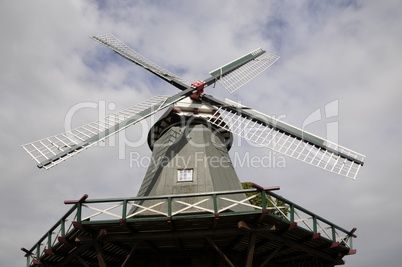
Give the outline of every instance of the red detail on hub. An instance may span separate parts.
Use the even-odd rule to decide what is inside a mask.
[[[204,92],[203,88],[204,90],[205,83],[201,81],[198,81],[190,85],[197,90],[196,91],[196,92],[191,95],[190,94],[190,98],[198,100],[200,97],[200,95]]]
[[[193,112],[195,115],[199,114],[199,109],[197,108],[196,107],[193,111]]]

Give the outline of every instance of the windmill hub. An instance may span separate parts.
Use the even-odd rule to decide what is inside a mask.
[[[200,99],[201,94],[204,92],[205,83],[201,81],[198,81],[196,82],[192,84],[191,83],[191,88],[192,87],[196,89],[196,92],[194,94],[190,95],[191,98],[196,100]]]

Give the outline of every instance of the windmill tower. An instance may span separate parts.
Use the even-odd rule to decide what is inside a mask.
[[[79,220],[74,224],[76,231],[68,233],[75,238],[74,245],[79,247],[76,242],[93,246],[99,267],[114,261],[112,255],[107,261],[102,250],[117,251],[110,246],[117,246],[126,255],[124,260],[114,260],[125,267],[130,262],[142,266],[144,257],[155,265],[184,261],[190,266],[209,265],[215,261],[205,262],[206,249],[205,244],[209,244],[215,251],[210,255],[218,255],[222,262],[217,264],[242,265],[245,261],[234,250],[246,250],[246,266],[252,266],[256,262],[263,265],[273,260],[279,264],[297,264],[306,262],[328,266],[340,264],[343,256],[353,250],[349,245],[336,250],[328,250],[327,244],[345,244],[353,235],[353,231],[346,231],[324,220],[332,229],[332,243],[321,240],[312,242],[319,237],[317,226],[318,216],[313,214],[312,233],[299,232],[295,218],[297,205],[282,198],[259,186],[253,191],[243,190],[228,154],[234,134],[274,151],[336,174],[355,179],[364,159],[363,155],[290,125],[253,109],[229,100],[222,101],[204,93],[205,88],[219,81],[229,92],[233,92],[271,66],[279,57],[259,48],[211,72],[211,77],[188,85],[180,78],[140,55],[111,34],[104,34],[92,38],[176,87],[181,91],[173,96],[157,96],[113,115],[67,132],[27,144],[22,147],[33,157],[39,168],[48,169],[126,128],[164,109],[168,109],[149,131],[148,143],[152,153],[152,159],[136,198],[122,200],[123,212],[119,222],[128,232],[117,231],[111,220],[99,230],[100,222],[95,224],[82,218],[82,211],[86,198],[73,202],[77,206]],[[74,260],[86,266],[83,257],[85,251],[78,248],[68,249],[64,246],[53,246],[49,244],[47,250],[53,252],[58,250],[74,254]],[[169,223],[177,217],[183,221],[162,235],[160,216],[167,216]],[[245,193],[259,192],[263,200],[261,207],[249,204]],[[39,259],[66,264],[68,256],[57,258],[42,257],[40,252],[28,266],[35,265]],[[162,259],[155,259],[147,249],[140,246],[140,240],[155,251],[163,252]],[[268,201],[278,210],[280,219],[265,216],[270,212]],[[271,200],[272,196],[287,204],[285,213]],[[336,243],[336,229],[346,232],[347,237]],[[218,235],[215,230],[222,215],[226,215],[223,223],[219,222],[221,230]],[[142,251],[143,258],[133,259],[134,251]],[[175,239],[178,245],[166,244],[167,239]],[[239,228],[235,231],[227,231],[226,227],[231,227],[235,224]],[[188,251],[190,256],[177,255],[177,251]],[[201,228],[202,223],[210,225],[211,229]],[[102,210],[97,213],[110,214],[109,209]],[[35,249],[25,250],[29,257]],[[291,213],[288,224],[282,222]],[[134,234],[145,230],[149,235]],[[248,231],[246,237],[238,229]],[[291,235],[285,236],[289,230],[295,230]],[[290,254],[294,258],[293,262],[287,260]],[[151,220],[146,224],[138,225],[145,220]],[[259,215],[254,210],[258,208],[262,211]],[[63,234],[62,239],[71,245]],[[150,241],[157,240],[159,247]],[[305,248],[302,242],[309,243]],[[259,250],[254,247],[260,243]],[[213,223],[209,220],[212,213]],[[109,239],[104,237],[110,232]],[[160,233],[153,236],[149,233]]]
[[[232,141],[232,135],[224,128],[215,126],[207,121],[217,110],[190,98],[186,98],[174,105],[150,130],[148,139],[150,147],[153,151],[151,163],[139,191],[138,196],[172,195],[187,193],[200,193],[230,190],[242,190],[241,185],[228,154]],[[211,203],[200,204],[205,208],[212,208]],[[243,207],[235,207],[237,211],[248,210]],[[198,212],[197,208],[186,211]],[[203,198],[191,200],[195,203]],[[238,201],[244,196],[239,195]],[[161,210],[166,209],[162,205]]]

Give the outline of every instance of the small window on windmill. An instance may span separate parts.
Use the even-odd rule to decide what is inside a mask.
[[[178,181],[180,182],[193,181],[193,169],[179,169],[178,172]]]

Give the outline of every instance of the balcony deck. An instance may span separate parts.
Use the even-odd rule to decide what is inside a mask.
[[[265,188],[255,185],[254,189],[194,194],[133,198],[109,199],[89,199],[86,195],[79,200],[64,202],[73,207],[30,249],[23,249],[27,258],[27,266],[198,266],[331,266],[344,264],[343,256],[357,253],[352,242],[355,230],[348,231],[272,192],[275,188]],[[249,207],[250,211],[236,212],[230,210],[237,205]],[[250,200],[257,197],[261,198],[261,205],[250,205]],[[232,200],[231,196],[244,194],[244,200]],[[145,206],[140,203],[153,203],[152,206]],[[128,211],[135,206],[135,212]],[[156,207],[166,207],[162,211]]]

